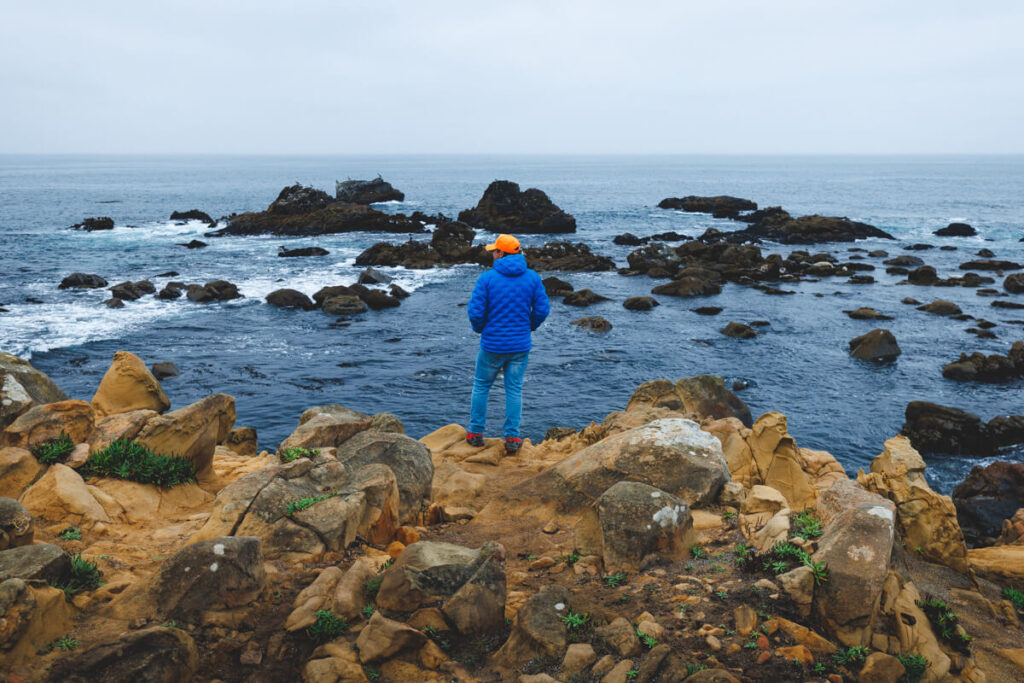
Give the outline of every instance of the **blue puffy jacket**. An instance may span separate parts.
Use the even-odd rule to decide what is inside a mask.
[[[473,291],[468,307],[468,315],[474,332],[482,333],[481,346],[484,350],[494,353],[515,353],[531,350],[531,331],[537,329],[549,314],[550,306],[541,278],[535,271],[528,269],[524,256],[520,253],[505,256],[494,262],[494,266],[479,276]]]

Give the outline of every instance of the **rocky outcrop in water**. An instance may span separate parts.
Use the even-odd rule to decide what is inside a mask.
[[[976,229],[965,223],[954,222],[949,224],[947,227],[936,230],[932,233],[938,236],[953,237],[966,237],[978,235]]]
[[[986,424],[978,416],[963,410],[924,401],[912,401],[907,405],[904,424],[900,432],[909,438],[916,450],[927,453],[941,453],[980,457],[994,454],[999,448],[1024,442],[1024,415],[995,416]]]
[[[658,207],[664,209],[680,209],[687,212],[711,213],[714,218],[737,218],[741,212],[757,210],[757,203],[750,200],[729,196],[687,196],[682,198],[667,198],[658,203]]]
[[[987,355],[977,352],[970,354],[961,354],[958,360],[948,364],[944,367],[942,373],[945,378],[961,382],[975,381],[982,382],[1007,382],[1024,376],[1024,342],[1016,341],[1006,355],[994,354]]]
[[[995,462],[984,467],[980,466],[973,467],[969,474],[953,491],[952,496],[963,532],[972,546],[989,545],[994,543],[1001,534],[1005,521],[1013,517],[1024,504],[1024,463]]]
[[[114,229],[114,222],[112,218],[104,216],[102,217],[92,217],[84,219],[82,222],[71,226],[70,229],[88,231],[86,232],[109,230]]]
[[[571,233],[576,231],[576,219],[556,206],[543,191],[532,187],[522,192],[518,184],[510,181],[496,180],[489,185],[476,207],[459,212],[458,220],[471,226],[497,233],[526,234]]]
[[[61,282],[58,288],[63,289],[75,288],[94,289],[106,287],[108,283],[105,279],[98,275],[76,272],[64,278]]]
[[[320,247],[310,247],[291,249],[281,246],[278,252],[278,257],[296,257],[319,256],[329,255],[329,251]]]
[[[205,223],[212,227],[216,225],[217,222],[204,212],[197,209],[193,209],[191,210],[182,212],[176,211],[172,212],[169,220],[184,221],[200,221]]]
[[[206,234],[211,236],[273,234],[284,236],[309,236],[357,231],[411,233],[425,232],[423,221],[401,214],[386,214],[364,205],[341,202],[322,191],[315,188],[295,185],[283,189],[276,200],[264,212],[250,212],[231,216],[227,220],[227,227]]]
[[[372,180],[356,180],[336,181],[336,199],[339,201],[358,204],[370,204],[391,201],[404,201],[405,195],[379,176]]]

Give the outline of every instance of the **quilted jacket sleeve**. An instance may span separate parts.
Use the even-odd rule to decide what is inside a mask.
[[[475,286],[467,309],[470,322],[473,330],[478,333],[482,333],[486,324],[488,304],[488,289],[487,284],[489,271],[482,274],[478,279]]]
[[[531,321],[531,331],[536,330],[544,321],[550,313],[550,304],[543,283],[538,275],[535,279],[535,285],[533,291]]]

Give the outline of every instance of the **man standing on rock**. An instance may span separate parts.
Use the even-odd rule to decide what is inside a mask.
[[[468,307],[468,316],[474,331],[481,334],[480,350],[477,358],[472,395],[470,423],[466,438],[469,446],[482,447],[489,392],[499,372],[503,372],[506,401],[506,416],[504,427],[506,455],[514,455],[523,444],[519,432],[522,408],[522,386],[531,345],[531,332],[539,327],[550,312],[550,305],[540,275],[528,268],[518,240],[511,235],[501,234],[494,243],[484,247],[493,254],[494,266],[478,277]]]

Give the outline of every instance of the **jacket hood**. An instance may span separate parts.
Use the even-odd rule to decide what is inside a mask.
[[[508,277],[516,277],[521,275],[527,271],[527,266],[525,256],[521,253],[504,256],[496,261],[493,266],[496,271],[501,274]]]

